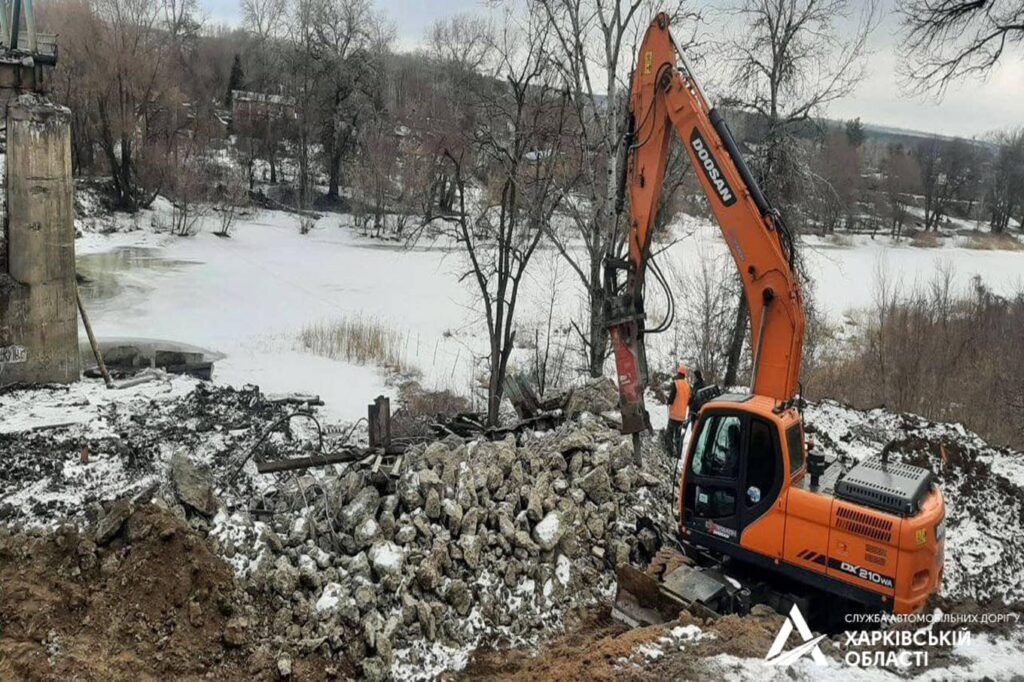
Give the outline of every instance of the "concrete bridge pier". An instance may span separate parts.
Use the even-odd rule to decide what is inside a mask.
[[[7,108],[6,215],[4,234],[0,239],[0,387],[14,383],[69,383],[79,380],[81,369],[78,340],[74,238],[73,188],[70,145],[70,111],[27,93],[12,99]]]

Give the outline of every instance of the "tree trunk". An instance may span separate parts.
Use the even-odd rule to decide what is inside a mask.
[[[504,380],[507,372],[507,364],[514,342],[514,332],[507,346],[502,348],[500,339],[491,339],[491,348],[488,390],[487,426],[498,426],[501,399],[503,395]],[[496,329],[495,333],[501,336],[501,329]]]
[[[588,370],[591,378],[602,378],[610,337],[605,318],[606,293],[602,276],[604,263],[592,255],[588,274],[589,278],[589,294],[590,320],[588,356]]]
[[[339,195],[340,177],[340,155],[337,151],[333,151],[330,156],[329,181],[328,186],[327,197],[331,199],[338,199]]]
[[[591,378],[601,378],[603,374],[609,340],[609,332],[604,319],[604,288],[595,289],[591,287],[591,302],[590,343],[588,357],[588,369]]]
[[[739,300],[737,308],[737,313],[732,332],[727,360],[726,372],[723,381],[723,389],[736,385],[738,376],[740,359],[747,331],[749,313],[746,299],[742,289],[739,294]]]
[[[117,182],[120,191],[119,204],[118,208],[134,213],[138,209],[132,175],[132,159],[131,142],[122,137],[120,158],[115,172],[118,178]]]

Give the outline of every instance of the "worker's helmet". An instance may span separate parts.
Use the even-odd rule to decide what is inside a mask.
[[[687,368],[685,364],[681,363],[680,364],[677,371],[680,376],[686,376],[687,372]]]

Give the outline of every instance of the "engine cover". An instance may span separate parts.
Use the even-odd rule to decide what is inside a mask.
[[[935,476],[932,472],[921,467],[901,463],[883,462],[882,457],[874,457],[862,461],[835,483],[835,494],[837,498],[889,513],[906,517],[916,515],[924,499],[933,485]]]

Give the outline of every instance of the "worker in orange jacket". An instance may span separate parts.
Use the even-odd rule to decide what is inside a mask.
[[[677,458],[681,456],[683,443],[683,437],[688,420],[691,397],[691,389],[687,379],[687,368],[685,364],[679,364],[676,377],[673,381],[669,394],[669,427],[668,442],[671,449],[670,454]]]

